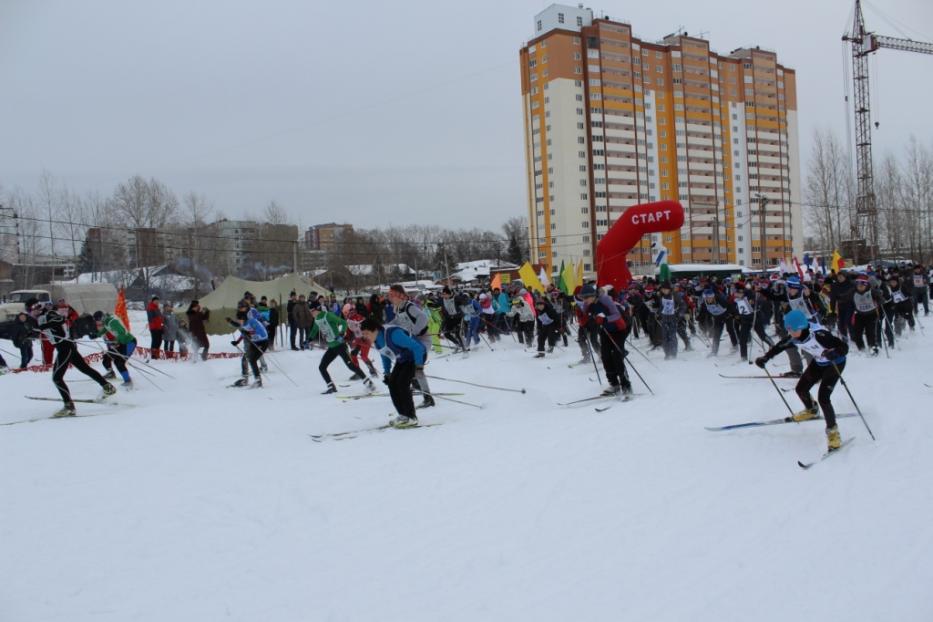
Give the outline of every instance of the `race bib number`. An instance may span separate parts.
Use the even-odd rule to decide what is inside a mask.
[[[750,303],[746,300],[737,300],[736,303],[737,309],[740,315],[751,315],[753,312]]]
[[[661,311],[663,315],[673,315],[675,312],[675,305],[673,299],[661,298],[662,305],[662,309]]]
[[[894,292],[893,293],[892,298],[895,303],[899,303],[908,299],[903,292],[899,290]]]
[[[921,275],[914,275],[913,278],[913,282],[915,287],[923,287],[924,283],[923,282],[923,276]]]

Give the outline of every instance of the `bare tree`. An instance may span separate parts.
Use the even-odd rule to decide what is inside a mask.
[[[833,132],[816,130],[814,134],[814,140],[804,192],[807,207],[805,214],[806,220],[821,247],[825,249],[839,248],[841,240],[858,237],[858,224],[852,213],[854,206],[854,186],[846,151],[840,140]]]
[[[265,206],[263,213],[263,221],[268,224],[275,225],[282,225],[289,224],[289,219],[285,209],[278,204],[274,199]]]
[[[930,223],[933,200],[933,155],[912,136],[906,150],[903,167],[904,182],[901,186],[902,216],[910,222],[910,248],[912,256],[921,262],[930,252]]]

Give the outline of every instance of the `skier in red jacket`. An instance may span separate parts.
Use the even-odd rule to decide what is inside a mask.
[[[151,337],[151,359],[160,359],[160,350],[162,342],[163,330],[164,327],[162,313],[159,304],[159,296],[153,296],[146,309],[147,313],[148,325]]]

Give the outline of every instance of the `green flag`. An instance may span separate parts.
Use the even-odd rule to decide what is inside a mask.
[[[561,261],[560,270],[558,276],[557,286],[559,290],[565,294],[568,294],[568,287],[565,281],[564,276],[564,260]]]

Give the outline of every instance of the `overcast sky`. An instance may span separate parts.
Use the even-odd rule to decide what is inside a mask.
[[[270,199],[281,203],[300,226],[335,220],[362,226],[417,223],[495,228],[508,217],[526,215],[518,50],[532,34],[534,14],[551,3],[526,0],[455,2],[361,2],[192,0],[0,0],[0,186],[33,190],[43,169],[80,191],[96,189],[105,195],[133,173],[160,179],[178,193],[200,191],[230,217],[259,213]],[[719,0],[637,3],[610,0],[588,7],[632,24],[636,35],[652,41],[682,27],[693,35],[703,32],[718,53],[754,44],[777,50],[780,63],[797,69],[801,143],[804,166],[815,127],[832,127],[845,136],[842,35],[852,12],[851,0]],[[933,57],[881,50],[872,61],[875,115],[882,128],[874,133],[876,156],[903,143],[912,133],[933,144],[929,112],[933,94]],[[878,33],[933,41],[933,3],[929,0],[874,0],[883,13],[865,4],[866,22]]]

